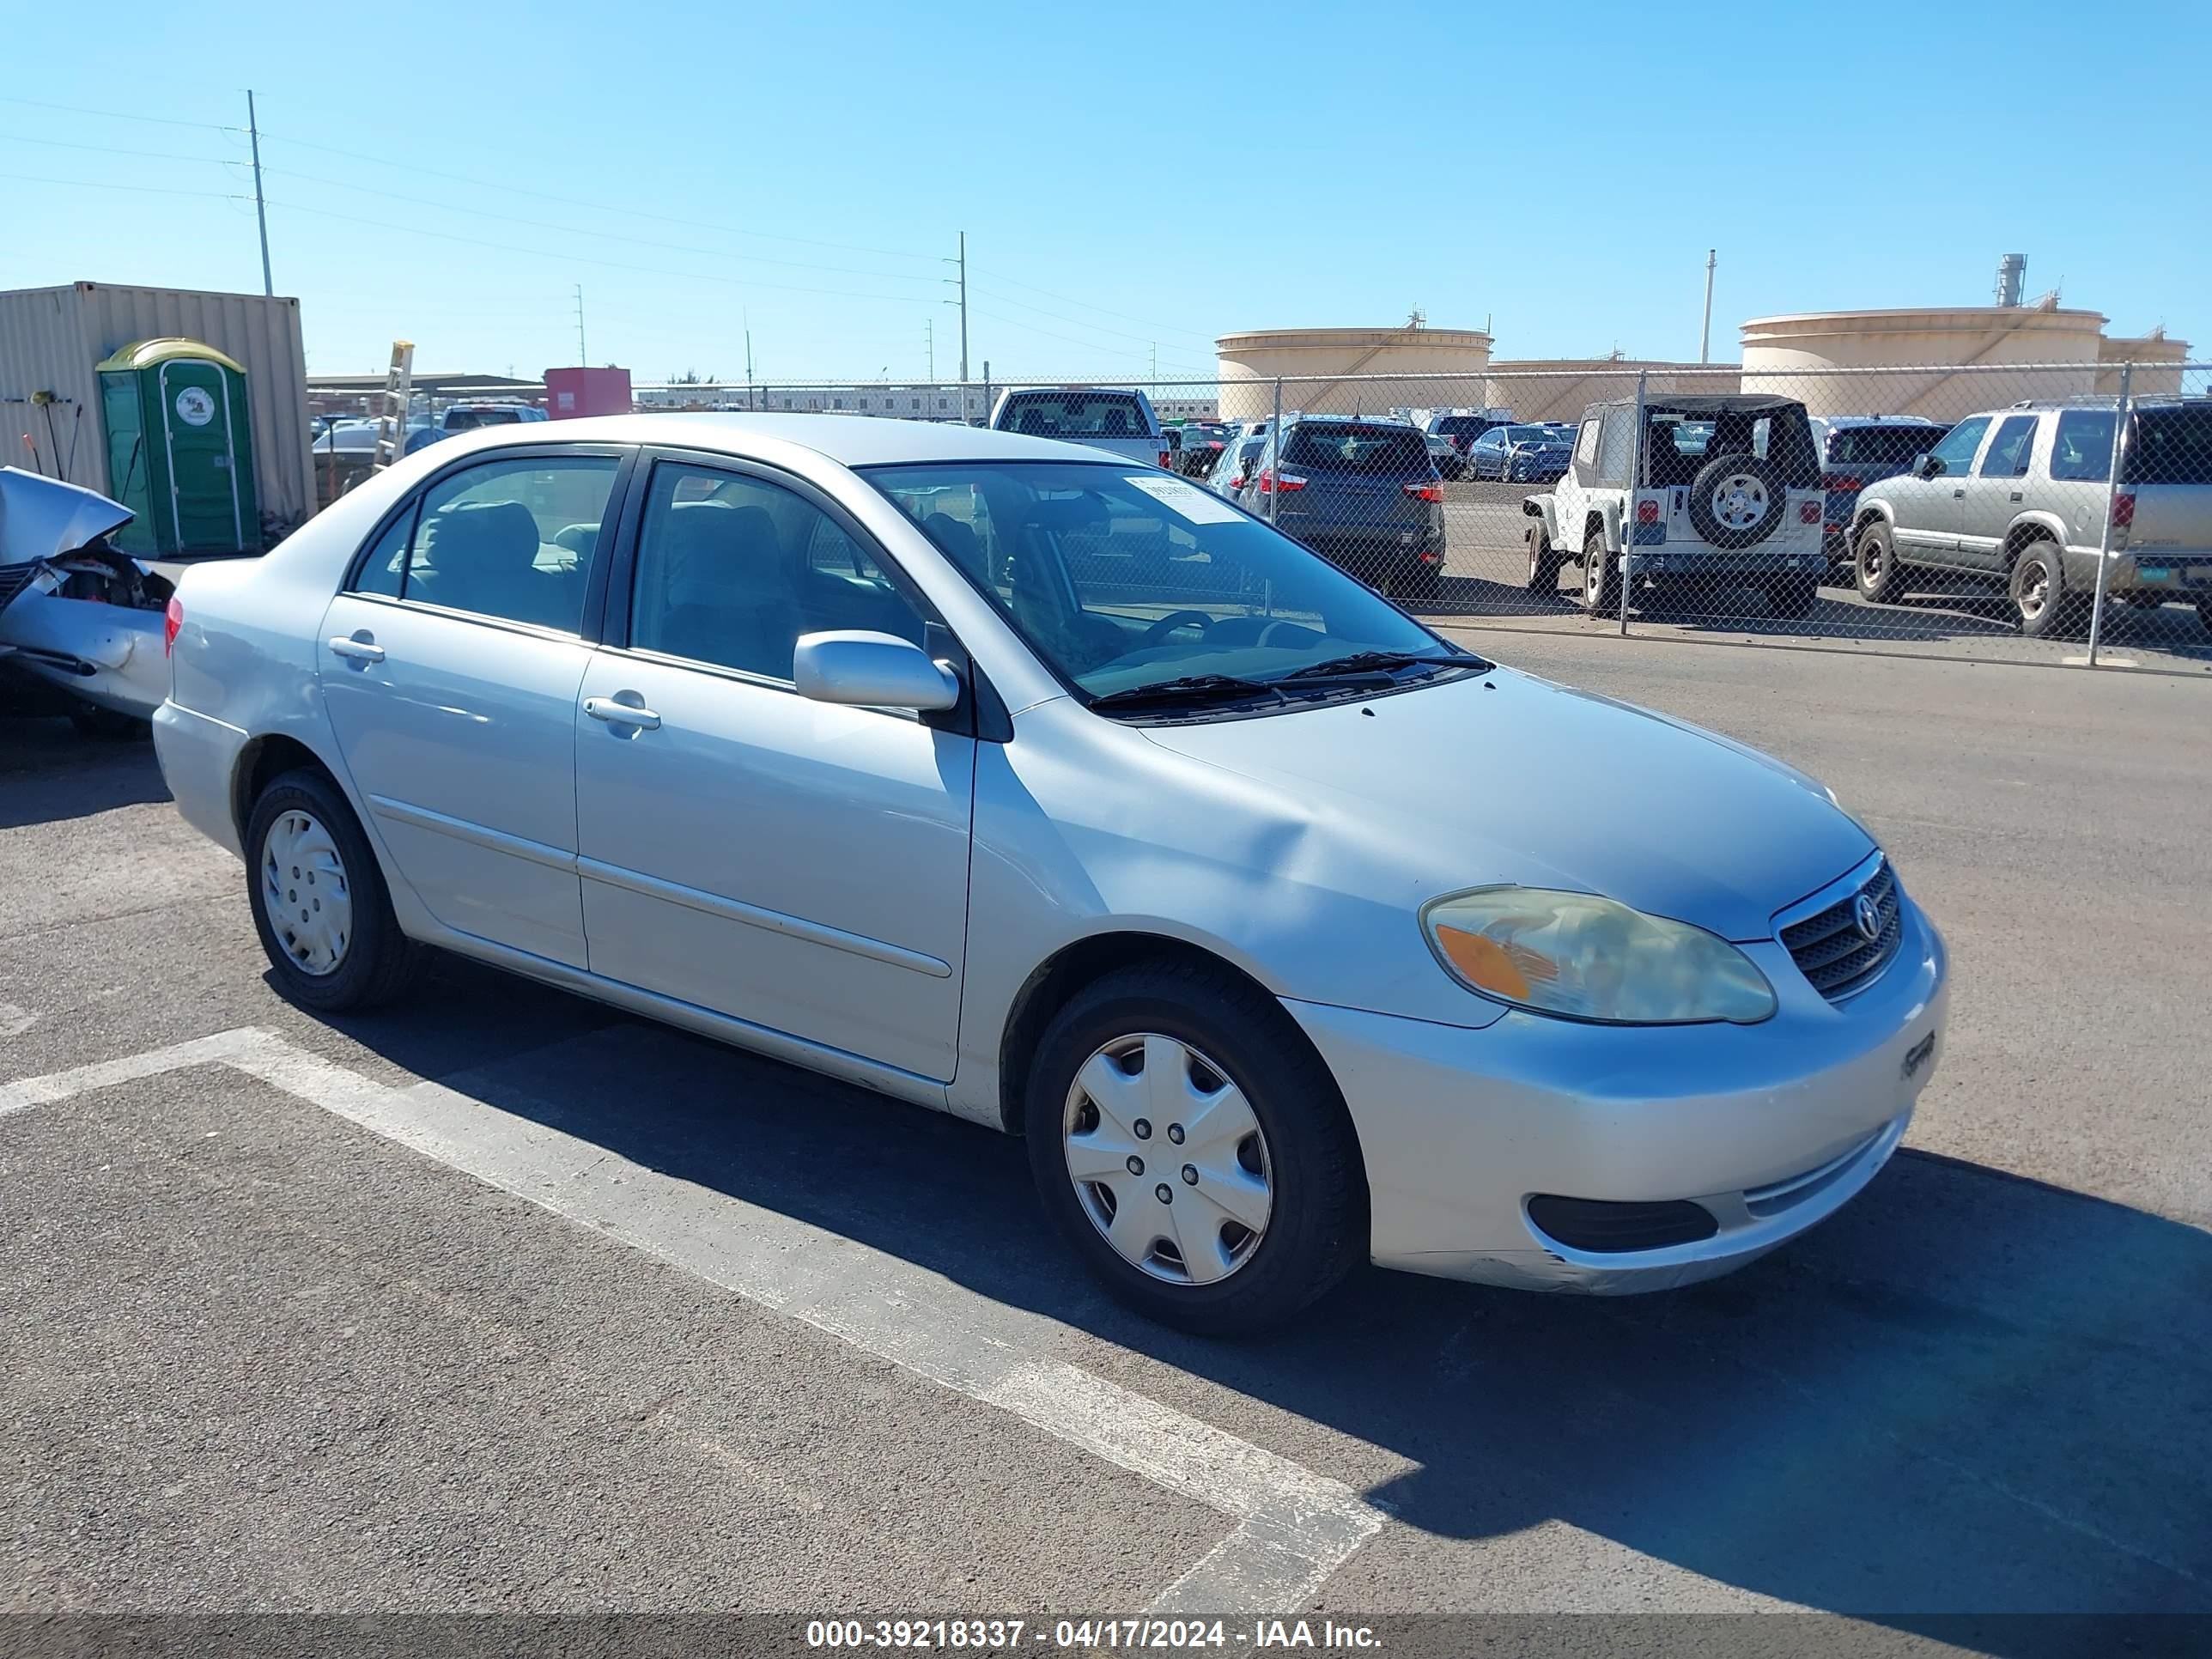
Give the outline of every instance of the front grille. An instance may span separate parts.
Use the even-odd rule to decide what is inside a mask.
[[[1780,939],[1811,985],[1831,1001],[1846,998],[1870,984],[1894,958],[1901,941],[1902,927],[1899,896],[1893,875],[1885,859],[1873,875],[1854,892],[1812,916],[1785,927]],[[1878,936],[1869,942],[1857,925],[1858,902],[1862,896],[1873,902],[1879,920]]]
[[[11,602],[30,584],[39,568],[34,562],[0,566],[0,608],[3,608]]]
[[[1577,1198],[1551,1194],[1534,1194],[1526,1201],[1529,1219],[1540,1231],[1569,1248],[1592,1253],[1627,1253],[1660,1249],[1711,1238],[1719,1229],[1716,1218],[1701,1206],[1685,1200],[1627,1202]]]

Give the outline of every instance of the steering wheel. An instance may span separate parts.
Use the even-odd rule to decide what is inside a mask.
[[[1146,629],[1140,638],[1139,648],[1158,644],[1179,627],[1196,623],[1202,635],[1213,625],[1214,619],[1209,613],[1194,610],[1181,610],[1158,619]]]

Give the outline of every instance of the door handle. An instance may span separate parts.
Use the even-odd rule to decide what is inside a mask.
[[[626,725],[646,730],[658,729],[661,722],[658,714],[636,704],[626,702],[612,698],[595,697],[585,699],[584,711],[591,718],[612,724]]]
[[[364,664],[382,662],[386,655],[385,649],[370,640],[351,636],[333,636],[327,641],[328,647],[335,656]]]
[[[2023,492],[2016,490],[2009,493],[2009,501],[2013,502],[2021,502],[2023,499]]]
[[[1962,487],[1954,490],[1954,499],[1963,499],[1966,493]]]

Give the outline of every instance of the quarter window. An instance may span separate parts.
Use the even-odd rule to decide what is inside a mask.
[[[1593,465],[1595,460],[1601,424],[1598,418],[1585,418],[1582,424],[1575,456],[1577,465],[1586,469]]]
[[[2008,478],[2026,477],[2029,471],[2038,417],[2027,415],[2008,416],[2002,423],[1981,462],[1978,477]]]
[[[655,468],[637,550],[630,642],[636,648],[785,681],[792,679],[795,643],[807,632],[851,629],[890,633],[919,644],[925,639],[922,619],[878,565],[830,514],[790,489],[750,475],[665,462]]]
[[[588,574],[618,463],[612,456],[532,456],[490,460],[439,480],[422,494],[413,514],[402,515],[370,550],[356,580],[356,589],[456,611],[574,634],[580,631]]]
[[[2062,411],[2057,417],[2050,463],[2051,476],[2056,481],[2106,482],[2110,477],[2116,421],[2114,410],[2078,409]]]

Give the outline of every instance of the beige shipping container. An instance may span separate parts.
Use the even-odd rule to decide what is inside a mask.
[[[212,345],[246,368],[258,497],[264,519],[279,536],[303,521],[315,509],[304,354],[297,299],[80,283],[58,287],[0,292],[0,432],[5,463],[112,493],[95,365],[126,344],[150,338],[181,337]]]

